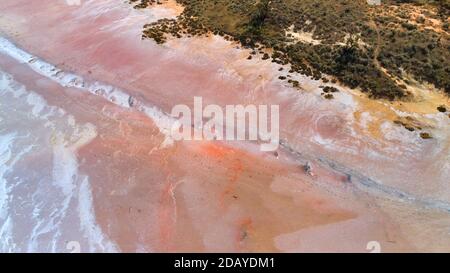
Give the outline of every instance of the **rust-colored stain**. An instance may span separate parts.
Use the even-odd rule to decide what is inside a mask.
[[[224,211],[226,208],[225,199],[228,195],[233,193],[235,191],[236,185],[242,173],[244,172],[245,168],[240,158],[242,151],[239,151],[231,147],[227,147],[216,143],[208,143],[202,146],[203,150],[207,156],[220,160],[223,165],[227,167],[227,182],[224,186],[224,188],[219,198],[219,205]]]
[[[223,146],[216,143],[210,142],[209,142],[202,145],[202,149],[205,154],[206,155],[217,159],[221,159],[226,157],[235,152],[236,151],[232,148]]]

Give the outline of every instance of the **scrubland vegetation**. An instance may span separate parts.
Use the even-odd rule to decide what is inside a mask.
[[[164,43],[168,36],[178,37],[213,33],[238,42],[244,46],[253,49],[253,55],[259,51],[264,58],[282,64],[290,64],[293,69],[289,73],[298,72],[319,79],[338,81],[352,88],[359,88],[371,97],[392,100],[410,98],[407,87],[411,79],[432,84],[450,95],[450,77],[449,0],[382,0],[382,6],[369,6],[366,0],[175,0],[185,7],[184,12],[175,20],[164,19],[144,26],[143,38],[151,38],[160,43]],[[165,0],[131,0],[137,9],[160,3]],[[310,35],[311,41],[301,39],[301,33]],[[299,83],[283,77],[294,86]],[[263,49],[272,48],[271,56]]]

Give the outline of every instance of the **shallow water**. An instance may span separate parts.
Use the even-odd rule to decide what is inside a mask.
[[[176,16],[179,10],[165,5],[143,11],[136,11],[120,1],[82,1],[82,6],[67,6],[64,1],[47,1],[31,2],[5,0],[0,5],[0,52],[1,88],[0,105],[1,161],[0,208],[0,246],[2,251],[70,251],[69,242],[79,242],[82,251],[366,251],[367,242],[379,241],[383,251],[448,251],[450,238],[450,165],[448,116],[437,113],[404,113],[388,103],[373,102],[341,86],[335,100],[324,100],[320,94],[320,82],[298,75],[302,90],[293,89],[278,80],[280,66],[257,58],[247,61],[248,51],[215,36],[172,40],[163,46],[139,39],[142,25],[158,18]],[[167,114],[174,105],[181,103],[192,106],[194,96],[201,96],[206,104],[280,104],[281,147],[277,155],[260,152],[257,143],[248,142],[188,141],[172,143],[166,134],[173,121]],[[434,126],[432,140],[422,140],[417,133],[393,125],[391,117],[396,115],[414,115]],[[315,175],[306,174],[303,166],[308,161]],[[130,95],[136,103],[130,107]]]

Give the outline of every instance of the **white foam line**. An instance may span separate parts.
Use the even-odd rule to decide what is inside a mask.
[[[8,202],[9,190],[7,186],[7,181],[3,178],[5,174],[9,169],[7,163],[11,158],[12,154],[11,150],[11,146],[16,135],[14,134],[9,134],[5,135],[1,135],[0,138],[0,220],[5,220],[8,208]]]
[[[70,205],[77,192],[79,201],[84,203],[78,203],[80,226],[89,246],[82,251],[98,252],[118,252],[119,248],[114,245],[102,231],[96,222],[93,206],[92,193],[86,191],[90,190],[88,177],[79,177],[78,169],[77,151],[97,136],[96,128],[91,124],[78,125],[74,117],[65,113],[62,109],[48,105],[44,98],[23,86],[10,75],[0,71],[0,95],[11,94],[17,99],[31,107],[30,111],[33,116],[27,116],[32,119],[36,118],[43,122],[45,127],[53,129],[54,133],[52,139],[53,160],[51,184],[61,189],[61,194],[54,194],[43,197],[42,192],[38,191],[32,194],[31,200],[38,200],[31,214],[31,218],[36,219],[37,223],[33,226],[26,248],[26,252],[50,251],[55,252],[60,250],[60,238],[65,231],[60,229],[67,222],[72,220],[74,216],[70,213]],[[13,238],[15,218],[10,209],[15,206],[11,202],[11,192],[12,186],[7,185],[8,181],[4,177],[25,154],[31,151],[34,144],[26,146],[19,153],[11,149],[15,140],[28,136],[19,136],[15,133],[4,134],[0,130],[0,252],[7,251],[21,251],[20,245],[17,245]],[[62,119],[63,115],[66,120],[64,126],[69,126],[74,131],[56,130],[57,123],[48,118]],[[50,211],[48,217],[39,219],[40,210],[45,207]],[[52,241],[42,241],[41,236],[52,234]],[[39,188],[45,191],[47,184],[41,184]],[[25,56],[20,51],[16,56]]]
[[[86,177],[81,184],[79,189],[78,200],[78,208],[81,221],[80,225],[83,230],[90,240],[89,241],[90,246],[89,247],[91,250],[96,249],[102,252],[118,252],[118,249],[116,245],[106,238],[104,234],[96,222],[94,209],[93,206],[92,190],[91,189],[88,178]]]
[[[166,114],[156,107],[145,105],[136,99],[131,97],[128,93],[118,88],[97,81],[92,83],[85,81],[82,77],[72,73],[64,71],[19,48],[8,40],[0,36],[0,52],[15,59],[19,62],[27,65],[33,70],[39,74],[59,84],[64,87],[73,88],[88,92],[95,95],[100,96],[121,107],[128,108],[133,108],[144,113],[151,118],[159,129],[161,133],[165,135],[165,139],[161,146],[172,145],[174,140],[171,137],[171,128],[176,120]]]

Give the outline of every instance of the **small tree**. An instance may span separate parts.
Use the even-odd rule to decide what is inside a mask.
[[[341,69],[342,67],[340,66],[355,62],[357,60],[358,54],[358,43],[359,37],[356,35],[350,35],[346,42],[346,45],[340,49],[338,55],[336,59],[336,62]]]
[[[260,37],[261,29],[263,26],[265,21],[268,16],[269,12],[269,8],[270,0],[260,0],[260,2],[256,5],[255,10],[252,14],[251,14],[246,33],[254,38],[258,38]]]

